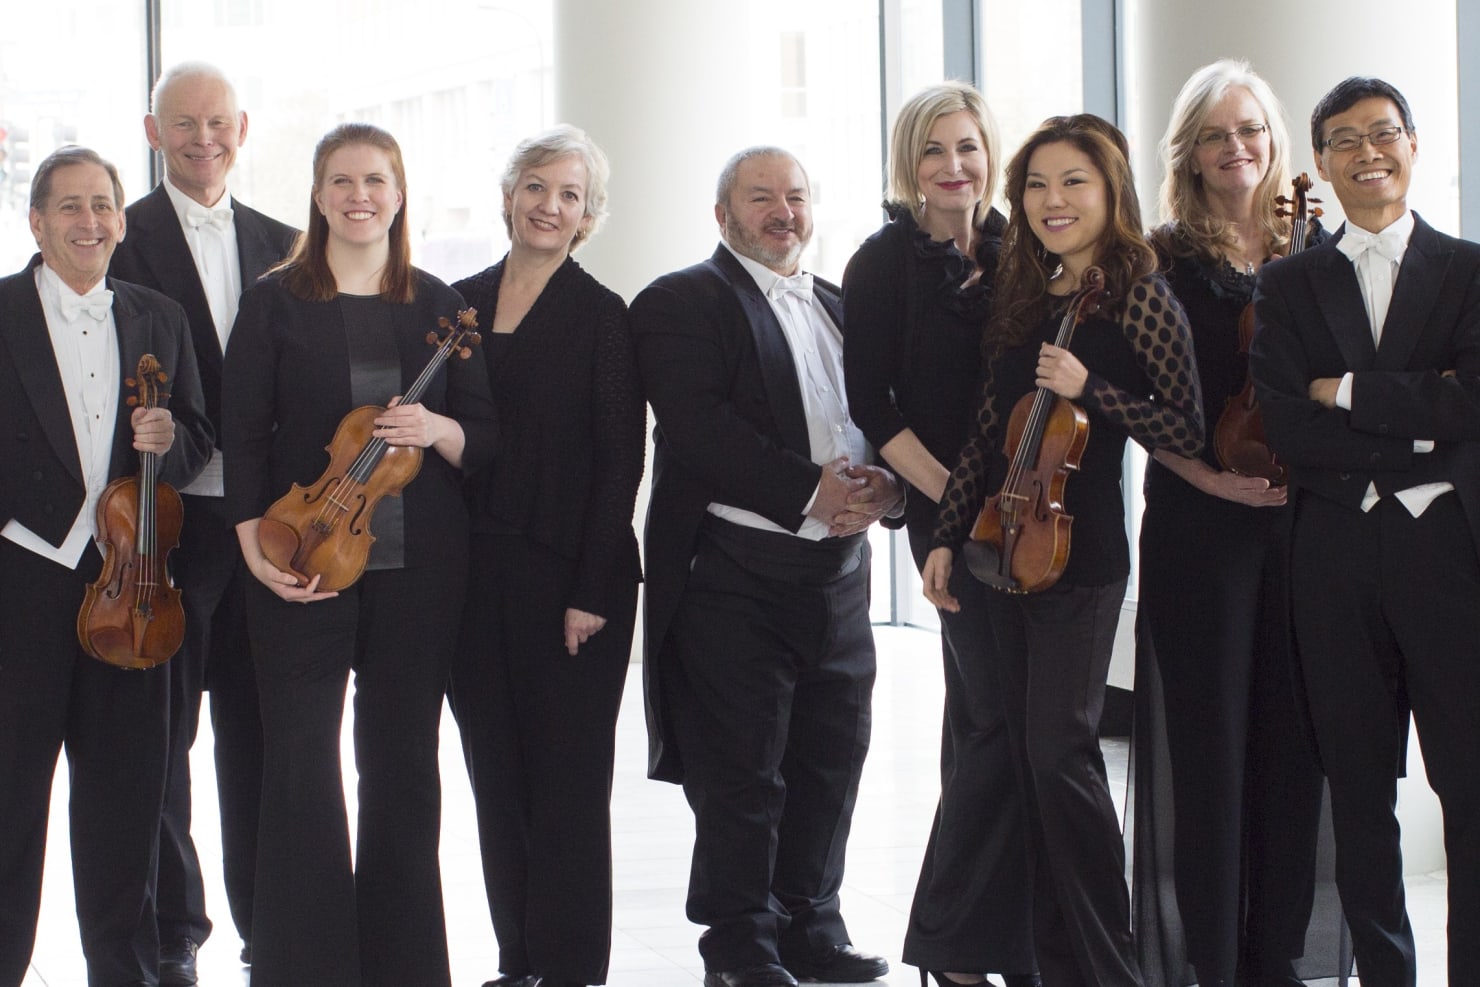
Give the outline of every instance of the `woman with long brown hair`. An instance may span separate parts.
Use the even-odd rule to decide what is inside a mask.
[[[1033,932],[1039,967],[1046,984],[1126,987],[1142,983],[1131,935],[1120,826],[1109,793],[1097,732],[1114,637],[1129,570],[1120,468],[1126,440],[1194,455],[1202,446],[1203,429],[1190,336],[1182,310],[1156,269],[1155,255],[1145,240],[1123,134],[1097,116],[1082,114],[1047,119],[1012,158],[1006,172],[1010,217],[997,274],[994,313],[985,337],[990,360],[976,432],[962,451],[941,504],[932,547],[922,575],[928,600],[949,612],[960,606],[948,587],[954,560],[989,492],[1001,485],[1007,459],[1004,437],[1008,415],[1019,399],[1042,387],[1083,407],[1090,424],[1079,467],[1066,481],[1065,511],[1073,517],[1072,546],[1061,577],[1050,588],[1028,595],[992,593],[988,604],[1012,740],[1021,765],[1035,883]],[[1085,319],[1066,348],[1052,342],[1070,299],[1084,287],[1091,267],[1103,272],[1108,297],[1098,313]]]
[[[252,983],[262,987],[450,984],[439,866],[440,788],[437,754],[441,709],[468,572],[468,519],[461,492],[462,474],[492,458],[495,416],[482,359],[450,360],[416,403],[395,404],[375,419],[374,435],[391,445],[426,449],[420,471],[399,496],[383,498],[370,525],[376,538],[360,581],[337,593],[319,592],[317,576],[305,587],[267,561],[257,539],[264,510],[295,483],[311,485],[327,465],[325,450],[348,411],[403,395],[432,357],[426,334],[464,306],[456,291],[411,266],[402,154],[391,135],[368,124],[344,124],[329,132],[316,147],[309,227],[288,260],[244,293],[224,362],[223,403],[226,498],[253,581],[247,587],[247,619],[261,698],[265,752],[254,918]],[[359,814],[353,865],[339,756],[345,689],[353,670]]]

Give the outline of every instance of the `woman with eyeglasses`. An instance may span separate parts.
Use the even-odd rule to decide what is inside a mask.
[[[1147,470],[1141,540],[1136,735],[1135,907],[1142,964],[1153,982],[1206,987],[1297,985],[1297,959],[1305,976],[1334,976],[1341,917],[1332,896],[1312,932],[1330,936],[1329,943],[1305,941],[1313,901],[1322,783],[1294,695],[1286,575],[1289,521],[1285,487],[1221,467],[1211,441],[1198,457],[1157,449]],[[1243,62],[1222,60],[1199,69],[1182,87],[1160,147],[1166,171],[1160,198],[1166,223],[1151,234],[1167,279],[1185,308],[1191,326],[1209,435],[1229,399],[1243,389],[1248,359],[1240,353],[1239,324],[1261,266],[1290,250],[1291,223],[1276,214],[1276,196],[1289,192],[1289,139],[1280,106],[1267,84]]]
[[[950,588],[955,561],[989,492],[1006,488],[1009,416],[1020,399],[1043,388],[1078,405],[1089,424],[1077,471],[1068,474],[1063,505],[1073,520],[1071,552],[1057,582],[1037,593],[987,593],[987,609],[996,645],[987,654],[999,677],[1027,815],[1034,890],[1033,938],[1042,983],[1056,987],[1139,987],[1143,982],[1132,938],[1120,819],[1111,800],[1098,731],[1114,639],[1130,569],[1121,474],[1126,441],[1193,457],[1202,448],[1203,432],[1190,334],[1182,310],[1156,269],[1156,258],[1144,235],[1124,134],[1097,116],[1082,114],[1045,120],[1005,169],[1010,214],[994,284],[993,313],[984,337],[989,357],[975,431],[963,449],[943,496],[922,579],[928,600],[950,613],[962,606]],[[1101,273],[1108,296],[1063,346],[1055,345],[1060,324],[1080,291],[1096,281],[1091,268]]]

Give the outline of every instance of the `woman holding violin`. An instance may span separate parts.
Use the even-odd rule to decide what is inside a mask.
[[[252,981],[255,987],[450,984],[439,865],[440,787],[437,756],[441,706],[465,591],[469,528],[461,491],[462,474],[490,461],[497,429],[482,359],[452,359],[422,388],[417,380],[435,352],[427,333],[464,306],[456,291],[411,266],[402,157],[394,137],[372,125],[349,123],[333,128],[315,148],[309,224],[288,260],[244,292],[225,359],[222,400],[227,502],[253,582],[248,585],[248,624],[261,697],[265,758],[255,902]],[[267,560],[257,534],[264,514],[295,483],[309,486],[332,463],[361,444],[338,427],[356,407],[390,404],[373,419],[375,447],[423,450],[420,470],[398,495],[367,483],[368,497],[384,494],[367,526],[374,538],[364,575],[337,593],[320,591],[321,571],[304,584]],[[353,868],[339,756],[345,690],[351,670],[353,677],[359,814]],[[396,405],[394,397],[419,390],[420,401]]]
[[[475,797],[485,884],[503,971],[492,987],[577,987],[606,983],[612,929],[611,791],[617,718],[629,661],[641,571],[631,517],[644,464],[646,415],[623,300],[587,274],[570,255],[597,230],[606,213],[607,158],[583,131],[565,124],[519,143],[502,177],[503,216],[512,246],[499,264],[454,285],[490,322],[482,348],[501,423],[495,461],[470,484],[473,568],[450,692]]]
[[[950,587],[954,563],[991,489],[1064,488],[1062,505],[1034,504],[1022,524],[1061,529],[1063,512],[1073,517],[1072,544],[1058,577],[1037,593],[993,592],[987,602],[996,645],[990,654],[1002,682],[1010,736],[1020,761],[1035,886],[1033,933],[1039,968],[1045,984],[1121,987],[1143,983],[1131,937],[1122,841],[1097,735],[1113,641],[1129,570],[1120,466],[1126,439],[1195,456],[1202,446],[1203,428],[1190,335],[1181,307],[1155,269],[1155,255],[1144,238],[1124,137],[1114,126],[1089,113],[1046,120],[1009,162],[1006,175],[1009,213],[985,343],[990,361],[975,433],[963,449],[943,497],[933,541],[922,575],[928,600],[949,612],[962,606]],[[1008,429],[1009,412],[1038,402],[1041,389],[1057,408],[1035,457],[1024,453],[1017,427]],[[1094,315],[1097,283],[1106,291]],[[1003,544],[1028,544],[1014,532]]]
[[[923,565],[950,467],[972,428],[981,377],[981,329],[991,311],[992,278],[1006,220],[991,207],[999,155],[998,130],[982,95],[966,83],[947,82],[925,88],[901,106],[891,137],[887,210],[891,219],[856,251],[844,276],[845,373],[850,411],[872,446],[911,487],[904,518],[916,564]],[[985,971],[1008,971],[1008,985],[1035,983],[1024,818],[1001,692],[989,654],[994,646],[986,611],[987,589],[961,568],[950,585],[962,608],[941,614],[945,689],[941,758],[941,792],[905,935],[903,960],[933,974],[938,984],[983,984]]]
[[[1135,892],[1142,963],[1164,983],[1210,985],[1296,985],[1297,965],[1306,977],[1336,977],[1341,914],[1333,897],[1311,931],[1330,938],[1305,941],[1314,890],[1322,779],[1303,731],[1294,692],[1286,576],[1289,522],[1285,486],[1227,468],[1210,442],[1200,455],[1158,448],[1148,468],[1142,532],[1138,625]],[[1289,140],[1280,105],[1264,80],[1242,62],[1221,60],[1195,71],[1178,96],[1160,149],[1166,172],[1160,194],[1166,223],[1151,234],[1165,275],[1189,315],[1209,436],[1250,428],[1238,395],[1247,383],[1247,340],[1240,341],[1240,319],[1251,301],[1257,272],[1270,259],[1291,251],[1291,222],[1277,210],[1277,198],[1289,190]],[[1175,897],[1164,892],[1174,877]]]

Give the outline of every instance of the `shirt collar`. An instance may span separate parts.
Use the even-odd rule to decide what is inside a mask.
[[[162,183],[182,228],[188,230],[187,211],[192,204],[201,205],[174,185],[166,174]],[[204,208],[229,208],[233,204],[228,187],[215,203]]]
[[[761,263],[736,251],[728,242],[722,239],[722,244],[750,275],[763,295],[768,295],[776,281],[780,280],[783,276]]]
[[[79,298],[94,294],[104,287],[106,275],[88,288],[85,292],[79,294],[63,281],[60,275],[44,261],[38,266],[37,280],[38,290],[45,294],[47,300],[58,305],[63,298]]]
[[[1388,234],[1400,237],[1405,246],[1409,240],[1415,226],[1414,215],[1411,209],[1406,211],[1400,217],[1381,230],[1375,231],[1368,231],[1349,220],[1345,222],[1350,228],[1360,230],[1374,235],[1381,234]]]

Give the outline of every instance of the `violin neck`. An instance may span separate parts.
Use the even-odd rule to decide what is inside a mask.
[[[149,557],[154,554],[156,541],[156,520],[157,454],[150,452],[140,452],[140,470],[138,479],[137,512],[135,532],[136,553],[141,557]]]
[[[448,359],[457,347],[457,336],[451,333],[438,347],[431,358],[402,398],[401,404],[410,404],[420,402],[437,371]]]
[[[1292,230],[1288,253],[1292,255],[1305,250],[1308,233],[1308,220],[1302,217],[1295,219],[1292,223]]]

